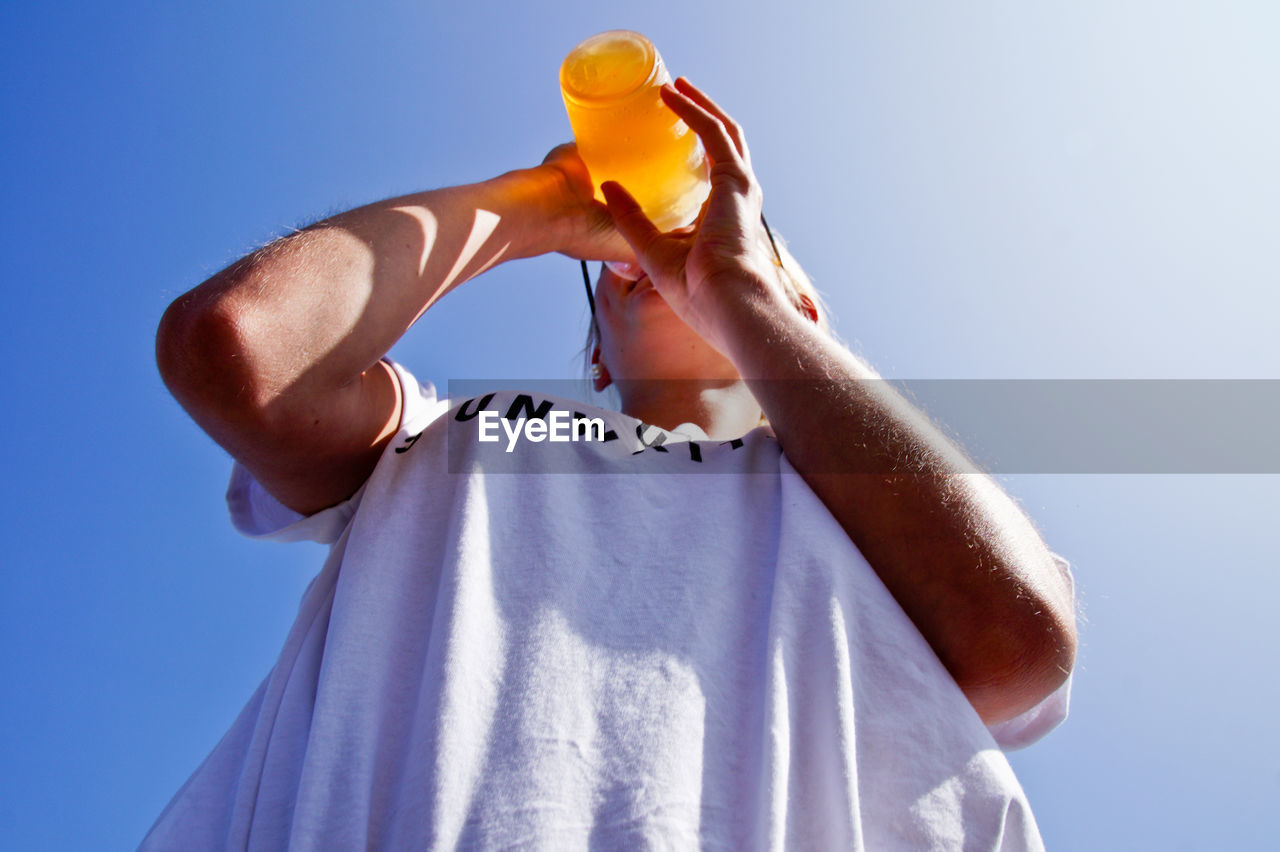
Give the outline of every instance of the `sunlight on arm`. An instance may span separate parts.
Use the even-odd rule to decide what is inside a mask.
[[[401,206],[392,208],[393,212],[398,212],[406,214],[418,221],[422,227],[423,243],[418,268],[418,273],[420,277],[425,274],[427,263],[438,233],[438,225],[435,215],[425,207],[417,206]]]
[[[483,209],[477,209],[471,231],[453,267],[443,281],[441,287],[441,292],[447,291],[467,266],[494,231],[501,219],[499,215]],[[485,266],[491,265],[493,261]]]

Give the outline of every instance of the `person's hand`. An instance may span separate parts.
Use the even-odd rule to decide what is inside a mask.
[[[539,169],[553,178],[551,221],[554,227],[556,250],[577,259],[634,262],[634,254],[615,226],[606,206],[594,198],[592,182],[587,167],[579,155],[575,143],[566,143],[553,148],[545,157]]]
[[[710,161],[711,191],[694,225],[662,234],[650,221],[629,193],[615,181],[601,185],[614,222],[633,250],[647,276],[675,313],[723,354],[728,350],[717,327],[717,308],[748,293],[784,299],[761,220],[762,192],[753,172],[742,128],[707,96],[682,77],[672,86],[664,86],[661,92],[664,102],[700,137]]]

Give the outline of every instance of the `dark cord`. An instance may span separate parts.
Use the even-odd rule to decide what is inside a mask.
[[[586,260],[580,260],[581,268],[591,314],[593,325],[595,322],[595,302]]]
[[[760,217],[770,243],[773,249],[779,266],[785,268],[780,252],[776,243],[771,229],[768,224],[762,211]]]

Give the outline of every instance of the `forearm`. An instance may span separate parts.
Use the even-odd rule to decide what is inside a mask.
[[[721,107],[685,79],[662,90],[663,101],[698,134],[714,163],[711,192],[694,233],[659,233],[624,189],[608,182],[602,186],[614,219],[669,308],[734,368],[760,404],[789,459],[852,539],[986,720],[998,722],[1032,706],[1065,678],[1074,653],[1074,624],[1067,586],[1032,526],[1012,502],[985,475],[956,473],[967,468],[959,451],[867,367],[822,334],[804,315],[818,313],[802,296],[798,311],[763,248],[760,189],[752,170],[743,130]]]
[[[788,305],[769,298],[762,287],[758,298],[736,299],[722,320],[731,359],[752,388],[791,463],[831,511],[988,722],[1004,720],[1034,705],[1064,679],[1073,659],[1075,644],[1073,606],[1067,584],[1027,517],[989,477],[972,471],[962,452],[870,368],[820,332]]]
[[[541,167],[506,174],[488,182],[416,194],[370,205],[334,217],[253,253],[174,302],[163,318],[157,338],[157,363],[168,387],[201,427],[247,468],[282,502],[304,514],[347,498],[370,473],[401,418],[400,388],[388,368],[378,362],[418,317],[448,291],[497,262],[555,250],[607,256],[616,237],[603,209],[592,201],[584,170],[571,151],[557,149]]]
[[[358,208],[283,239],[234,264],[176,302],[165,319],[168,327],[203,323],[232,339],[220,341],[212,350],[236,349],[225,353],[239,374],[237,392],[253,398],[242,401],[263,406],[290,396],[301,398],[354,381],[389,350],[421,313],[451,289],[495,263],[554,249],[554,224],[546,212],[553,193],[538,183],[549,178],[537,170],[524,170],[482,183],[421,193]],[[191,339],[179,331],[174,337]]]

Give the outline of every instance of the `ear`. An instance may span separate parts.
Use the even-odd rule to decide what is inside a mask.
[[[612,381],[607,368],[600,360],[600,351],[599,347],[594,347],[591,358],[591,369],[594,392],[601,392],[610,385]]]
[[[800,302],[797,306],[801,313],[808,317],[809,320],[817,324],[819,320],[819,315],[815,304],[809,296],[802,294],[798,297]]]

